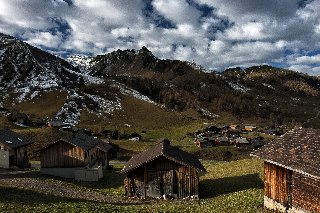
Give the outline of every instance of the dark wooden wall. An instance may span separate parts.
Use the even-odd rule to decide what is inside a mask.
[[[177,198],[184,198],[194,196],[198,196],[198,190],[199,180],[197,171],[193,168],[181,165],[174,162],[163,157],[161,157],[128,173],[125,182],[126,192],[128,196],[133,197],[160,197],[163,195],[169,195],[173,196]]]
[[[267,163],[269,162],[264,162],[264,195],[268,197],[281,204],[286,207],[289,203],[288,190],[290,190],[289,188],[291,176],[292,172],[282,167],[277,166],[273,164]]]
[[[311,178],[295,172],[293,173],[292,198],[292,205],[295,207],[301,208],[308,211],[313,212],[320,212],[320,180],[311,179]]]
[[[40,155],[41,161],[41,167],[45,168],[60,167],[81,167],[86,165],[85,158],[85,151],[79,147],[77,147],[63,141],[59,141],[44,149],[42,150]]]

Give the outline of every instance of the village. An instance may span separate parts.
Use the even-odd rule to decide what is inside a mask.
[[[105,131],[104,135],[100,135],[101,139],[93,134],[91,130],[71,127],[59,120],[55,119],[43,123],[42,128],[52,128],[63,132],[67,132],[66,136],[54,141],[49,141],[37,151],[40,155],[35,167],[35,161],[30,161],[29,153],[31,153],[30,147],[33,143],[32,139],[9,129],[0,129],[0,180],[8,174],[12,177],[19,171],[30,172],[36,171],[42,178],[58,177],[60,181],[71,180],[80,183],[98,183],[103,181],[116,171],[115,166],[120,169],[115,172],[122,177],[122,183],[123,202],[128,198],[139,201],[149,198],[171,202],[175,200],[188,200],[192,203],[205,197],[203,194],[212,193],[203,188],[202,178],[212,171],[208,170],[208,161],[200,160],[194,155],[174,145],[167,139],[160,139],[150,144],[145,150],[135,154],[126,162],[121,161],[121,152],[115,139],[113,131]],[[248,158],[260,159],[264,161],[262,169],[263,170],[264,188],[263,204],[264,208],[281,212],[320,212],[319,199],[320,188],[319,175],[319,130],[298,127],[290,130],[285,126],[263,129],[253,125],[215,125],[209,124],[204,128],[188,134],[195,148],[202,150],[218,147],[235,147],[239,150],[247,150]],[[143,133],[132,132],[127,134],[125,138],[127,144],[135,144],[134,146],[147,143],[143,139]],[[25,116],[12,116],[8,112],[7,116],[17,124],[26,125]],[[230,155],[224,159],[230,162]]]

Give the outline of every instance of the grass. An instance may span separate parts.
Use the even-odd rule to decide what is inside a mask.
[[[12,106],[10,103],[10,108],[11,108],[38,118],[44,118],[48,117],[50,118],[54,117],[54,116],[63,105],[65,100],[66,100],[67,96],[66,92],[64,91],[52,90],[54,91],[42,92],[41,92],[38,96],[31,100],[27,100],[20,103],[16,103]]]
[[[174,200],[175,201],[154,200],[152,199],[142,200],[140,204],[112,204],[54,196],[49,193],[45,194],[26,189],[14,188],[2,184],[0,178],[0,211],[5,212],[69,212],[170,212],[261,212],[267,212],[263,207],[263,184],[262,179],[263,171],[263,165],[262,161],[255,159],[246,159],[228,162],[202,161],[208,172],[208,173],[200,178],[200,201]],[[105,176],[99,183],[83,183],[62,179],[46,177],[39,177],[48,181],[58,183],[66,187],[78,187],[84,190],[88,190],[97,191],[105,194],[117,196],[125,200],[123,185],[124,176],[118,173],[123,165],[118,164],[113,171],[105,171]]]
[[[81,123],[78,125],[81,127],[88,128],[99,131],[107,130],[118,130],[124,132],[132,132],[136,131],[140,132],[144,130],[148,132],[150,130],[156,130],[156,131],[164,129],[164,131],[174,129],[181,126],[185,126],[194,123],[195,121],[184,113],[167,110],[156,105],[148,103],[144,101],[128,96],[123,96],[122,101],[122,110],[116,110],[110,115],[106,115],[106,119],[101,118],[85,110],[81,111]],[[127,124],[131,125],[129,128]],[[196,123],[200,123],[197,120]]]

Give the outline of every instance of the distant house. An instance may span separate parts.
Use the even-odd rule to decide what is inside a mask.
[[[266,143],[264,137],[260,136],[256,136],[258,137],[254,137],[251,142],[253,148],[256,149],[257,149],[265,145]]]
[[[129,197],[147,197],[160,198],[168,196],[180,199],[183,198],[198,198],[199,194],[199,175],[205,173],[206,171],[200,161],[191,154],[170,145],[170,141],[165,139],[161,141],[156,145],[138,155],[133,156],[128,162],[121,172],[126,175],[125,184],[126,195]]]
[[[138,137],[130,137],[129,140],[132,141],[139,141],[141,139]]]
[[[197,147],[202,148],[206,148],[211,147],[215,145],[216,145],[216,143],[215,138],[211,137],[205,137],[199,136],[195,138],[195,142],[193,143],[195,143]]]
[[[139,134],[135,132],[129,135],[129,140],[132,141],[137,141],[141,140],[142,136]]]
[[[28,148],[31,143],[32,145],[32,141],[24,136],[13,131],[8,129],[2,129],[4,130],[0,130],[0,167],[3,168],[9,168],[13,166],[22,167],[28,167],[30,166],[28,154]]]
[[[245,126],[245,131],[251,132],[256,130],[256,126],[248,125]]]
[[[320,138],[320,129],[311,129],[299,128],[288,132],[282,136],[277,138],[272,142],[253,152],[252,155],[260,158],[264,160],[264,206],[271,209],[282,212],[320,212]]]
[[[229,146],[230,144],[229,138],[225,136],[220,136],[222,137],[217,137],[216,140],[218,145],[223,146]]]
[[[239,130],[242,128],[238,125],[236,124],[232,124],[229,126],[231,130]]]
[[[218,133],[222,130],[220,127],[214,126],[209,126],[205,128],[205,131],[213,133],[213,134]]]
[[[67,125],[62,121],[58,119],[53,119],[51,120],[47,123],[48,127],[63,127]]]
[[[243,146],[249,146],[250,144],[250,142],[245,138],[242,137],[235,139],[235,142],[236,146],[240,147]]]
[[[43,148],[40,153],[41,163],[41,173],[46,174],[68,178],[75,178],[76,171],[81,169],[88,168],[108,166],[113,147],[109,144],[94,138],[94,137],[83,134],[76,134],[59,140]]]

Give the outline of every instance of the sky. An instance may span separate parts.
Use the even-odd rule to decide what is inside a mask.
[[[220,71],[232,67],[246,67],[264,64],[281,67],[314,75],[320,75],[320,0],[156,0],[0,0],[0,32],[14,36],[51,53],[65,57],[75,54],[93,56],[99,54],[104,54],[119,49],[139,49],[144,45],[156,56],[162,59],[172,59],[185,60],[196,63],[208,69]]]

